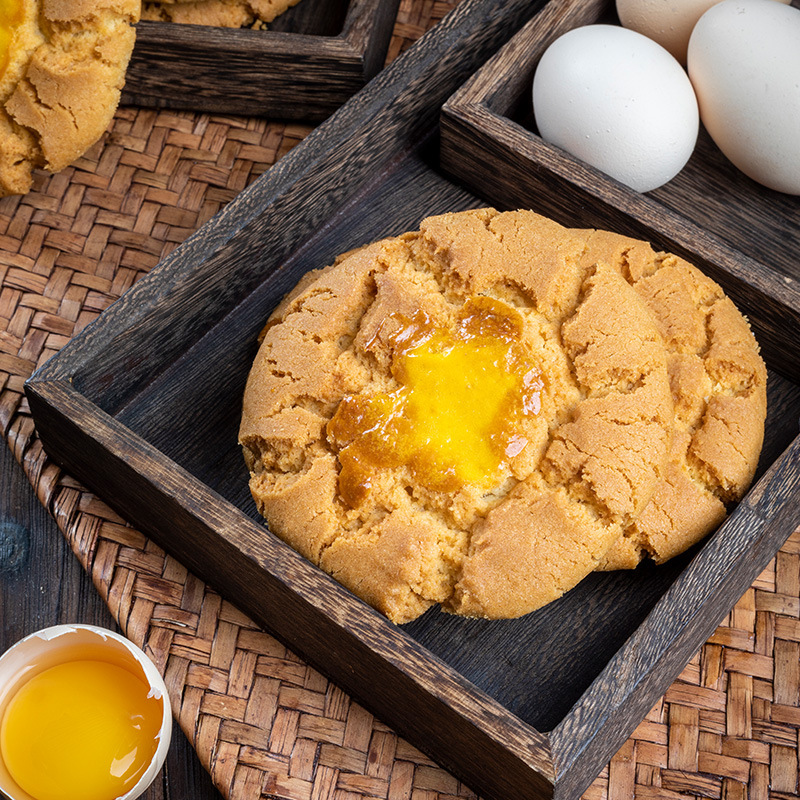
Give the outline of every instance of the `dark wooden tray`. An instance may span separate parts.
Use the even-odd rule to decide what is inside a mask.
[[[319,121],[327,117],[368,82],[383,66],[400,0],[304,0],[271,22],[268,30],[232,29],[146,21],[138,23],[136,43],[127,74],[122,104]]]
[[[242,391],[263,322],[281,297],[307,270],[330,263],[335,255],[369,240],[415,228],[424,215],[500,202],[491,185],[470,189],[445,175],[439,155],[439,114],[447,98],[537,11],[530,0],[468,0],[165,260],[31,378],[26,388],[38,431],[49,454],[196,573],[342,686],[386,722],[489,799],[577,798],[798,524],[800,386],[795,352],[800,326],[800,293],[795,282],[779,278],[709,233],[617,213],[615,224],[651,240],[671,242],[738,295],[760,333],[771,372],[768,434],[756,484],[723,526],[702,546],[662,567],[593,575],[560,600],[522,619],[496,622],[455,618],[435,611],[402,628],[395,627],[270,534],[261,523],[248,493],[246,472],[236,440]],[[556,194],[531,198],[528,205],[584,224],[586,193],[558,182]]]

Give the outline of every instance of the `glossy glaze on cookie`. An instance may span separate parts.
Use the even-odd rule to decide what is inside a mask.
[[[468,484],[491,486],[497,473],[528,444],[520,429],[520,417],[540,412],[543,383],[541,371],[522,345],[523,320],[513,308],[486,297],[468,298],[449,327],[437,327],[423,311],[410,318],[400,317],[390,345],[392,352],[391,373],[398,387],[391,392],[345,395],[327,427],[328,438],[340,461],[339,493],[352,508],[364,502],[376,470],[406,467],[416,484],[436,492],[454,492]]]
[[[26,9],[24,0],[3,0],[0,4],[0,81],[2,81],[11,62],[12,48],[15,36],[26,17]]]

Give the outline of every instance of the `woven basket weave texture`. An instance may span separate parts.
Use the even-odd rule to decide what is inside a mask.
[[[310,127],[264,120],[120,108],[106,136],[73,166],[54,177],[40,174],[29,196],[0,200],[0,429],[43,503],[48,508],[124,632],[147,651],[164,672],[180,724],[223,796],[230,799],[285,798],[289,800],[449,800],[475,797],[469,789],[406,742],[215,593],[46,458],[22,393],[24,380],[144,274],[308,133]],[[745,800],[787,800],[798,796],[798,751],[800,743],[800,530],[795,533],[584,795],[586,800]],[[402,0],[388,56],[392,60],[458,2]]]

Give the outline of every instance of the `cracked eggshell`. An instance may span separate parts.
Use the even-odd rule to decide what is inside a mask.
[[[82,624],[53,626],[33,633],[19,641],[0,656],[0,720],[6,707],[20,686],[34,675],[48,668],[91,653],[93,657],[102,658],[124,666],[147,683],[153,696],[163,700],[162,721],[158,736],[159,743],[152,761],[137,783],[117,800],[135,800],[149,787],[164,764],[171,740],[172,720],[170,701],[163,678],[153,663],[143,651],[122,635],[100,627]],[[19,788],[0,759],[0,797],[4,796],[12,800],[35,800],[30,795]]]
[[[697,102],[690,81],[679,63],[660,45],[637,32],[617,26],[598,24],[573,29],[553,42],[543,55],[536,70],[533,85],[533,107],[536,123],[543,139],[565,150],[640,192],[650,191],[672,179],[688,161],[696,143],[699,126]]]
[[[688,52],[688,72],[697,94],[702,122],[724,155],[745,174],[767,187],[790,194],[800,194],[800,10],[771,0],[724,0],[704,13],[691,35]]]

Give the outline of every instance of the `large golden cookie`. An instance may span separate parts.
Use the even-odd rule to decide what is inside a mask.
[[[135,0],[6,0],[0,8],[0,36],[7,47],[0,80],[0,196],[25,193],[30,189],[33,169],[39,166],[55,173],[72,163],[100,138],[107,127],[117,107],[135,37],[133,25],[139,18],[140,3]]]
[[[289,8],[297,4],[300,0],[159,0],[159,2],[145,2],[142,6],[142,19],[146,20],[236,28],[248,26],[261,26],[272,21]]]
[[[715,285],[686,263],[636,241],[598,231],[570,230],[531,212],[485,209],[428,218],[418,231],[372,244],[340,257],[331,267],[308,274],[271,315],[247,383],[240,433],[254,498],[272,531],[394,621],[408,622],[436,603],[457,614],[494,618],[517,617],[559,597],[594,569],[633,565],[646,552],[661,560],[686,547],[719,521],[722,504],[739,496],[752,476],[763,434],[765,373],[747,324]]]

